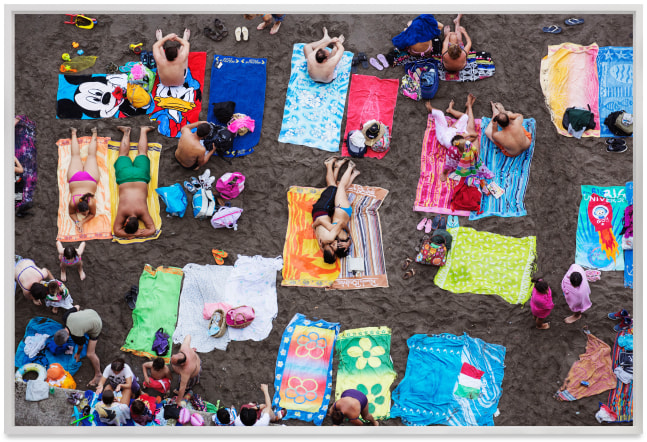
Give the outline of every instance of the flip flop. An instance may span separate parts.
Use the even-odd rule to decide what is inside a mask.
[[[380,71],[384,69],[382,65],[378,60],[372,57],[370,59],[370,64],[375,68]]]
[[[148,67],[149,63],[149,55],[148,51],[142,51],[140,55],[140,59],[143,65],[147,67]]]
[[[447,221],[445,216],[441,216],[439,223],[438,229],[446,229],[447,225]]]
[[[382,64],[384,68],[386,68],[390,67],[390,66],[386,58],[383,54],[379,54],[378,53],[377,58]]]
[[[406,280],[406,279],[410,279],[411,277],[415,276],[416,272],[414,269],[409,269],[403,274],[402,278]]]
[[[365,53],[361,52],[359,52],[358,55],[358,59],[364,69],[368,69],[369,65],[367,57]]]
[[[156,69],[156,62],[153,54],[152,51],[148,51],[149,57],[149,63],[148,67],[152,70]]]
[[[413,258],[409,257],[406,257],[401,266],[402,270],[406,270],[413,261]]]
[[[359,63],[359,60],[358,55],[354,55],[352,60],[351,67],[351,73],[357,73],[357,67]]]
[[[431,229],[435,230],[439,228],[441,220],[441,216],[440,215],[436,215],[431,223]]]
[[[544,33],[557,34],[561,33],[562,32],[562,28],[555,25],[552,25],[548,27],[543,27],[542,30]]]
[[[449,215],[448,218],[447,223],[447,227],[450,228],[454,228],[459,227],[458,217],[454,215]]]
[[[228,258],[228,253],[223,250],[219,249],[212,249],[212,254],[215,260],[217,265],[221,265],[224,264],[224,258]]]
[[[241,33],[242,31],[241,27],[237,27],[235,30],[235,33],[236,41],[239,42],[241,41]]]
[[[203,30],[203,34],[207,37],[215,41],[219,41],[222,39],[221,34],[218,33],[207,27],[206,26]]]
[[[430,233],[432,229],[432,225],[433,223],[432,219],[427,219],[425,226],[425,230],[424,228],[425,233],[429,234]]]
[[[196,189],[193,184],[188,181],[184,181],[183,185],[184,187],[189,193],[194,194],[196,191]]]
[[[422,231],[424,229],[427,222],[427,218],[425,216],[419,223],[417,226],[417,230]]]
[[[244,27],[242,27],[242,33],[243,39],[244,41],[248,41],[248,28]]]
[[[584,23],[584,19],[578,18],[570,18],[566,20],[565,19],[565,24],[571,26],[582,24]]]

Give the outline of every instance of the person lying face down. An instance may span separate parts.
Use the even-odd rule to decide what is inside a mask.
[[[307,61],[308,73],[314,82],[329,83],[335,79],[335,68],[343,56],[344,50],[343,43],[345,39],[343,35],[334,38],[330,38],[325,27],[323,29],[324,35],[322,39],[304,46],[304,54]],[[330,52],[326,49],[329,44],[334,44],[334,48]]]

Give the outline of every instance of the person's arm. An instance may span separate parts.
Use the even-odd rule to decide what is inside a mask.
[[[271,399],[269,395],[268,386],[267,384],[261,384],[261,390],[264,394],[265,406],[263,410],[264,413],[270,413],[271,411]]]
[[[198,160],[198,166],[194,169],[196,170],[201,167],[205,165],[216,151],[216,147],[215,143],[212,143],[212,147],[211,150],[205,152],[205,154],[201,156]]]
[[[153,49],[152,51],[154,56],[156,60],[159,59],[166,59],[163,47],[164,43],[169,40],[173,39],[177,37],[177,35],[173,33],[171,33],[161,39],[156,41],[153,45]]]
[[[76,207],[71,198],[68,205],[68,212],[70,217],[77,226],[76,227],[78,228],[79,219],[77,213]]]
[[[93,212],[91,210],[86,217],[82,220],[80,222],[81,227],[85,224],[87,223],[95,217],[95,213],[91,213]]]
[[[153,362],[151,361],[149,361],[142,364],[142,369],[144,378],[144,382],[148,383],[149,382],[148,369],[152,369]]]
[[[132,381],[133,377],[131,376],[127,377],[126,376],[125,382],[122,384],[117,385],[115,391],[120,391],[122,387],[126,387],[131,388],[132,385]]]
[[[84,251],[86,244],[84,240],[80,245],[78,249],[77,250],[77,254],[80,258],[81,257]]]
[[[20,163],[17,157],[14,156],[14,172],[20,174],[24,172],[24,168],[23,167]]]
[[[178,394],[176,400],[179,403],[184,397],[187,384],[188,384],[189,377],[190,376],[181,374],[180,377],[180,387],[178,390]]]
[[[125,232],[124,229],[123,225],[126,220],[126,216],[121,213],[118,213],[115,219],[115,221],[113,226],[114,236],[131,239],[134,237]]]
[[[178,54],[181,52],[185,52],[187,56],[187,58],[190,50],[190,43],[186,40],[178,36],[174,39],[179,42],[180,42],[181,46],[179,50],[178,49]]]
[[[64,252],[64,248],[61,242],[57,240],[56,243],[57,249],[57,251],[61,256]]]
[[[508,112],[508,116],[509,120],[514,120],[520,117],[522,117],[522,114],[518,113]]]
[[[329,59],[331,63],[336,64],[337,64],[342,57],[344,53],[344,48],[342,44],[338,42],[337,41],[335,45],[337,50],[334,54],[331,55],[330,59]]]
[[[470,52],[472,44],[472,41],[470,37],[466,31],[464,27],[461,33],[465,36],[466,42],[464,49],[467,55]]]
[[[96,390],[96,394],[99,395],[103,391],[104,385],[107,380],[108,379],[104,376],[102,376],[101,379],[98,384]],[[80,346],[79,346],[80,348],[82,347]]]
[[[141,219],[145,225],[145,229],[139,229],[135,234],[136,237],[147,237],[155,234],[156,230],[153,219],[147,211],[142,215]]]
[[[187,125],[182,128],[182,131],[186,129],[190,131],[195,128],[199,126],[200,124],[207,123],[207,121],[197,121],[197,122]]]
[[[41,276],[44,272],[46,277],[47,275],[47,280],[53,280],[55,279],[53,275],[48,269],[43,267],[41,270]]]

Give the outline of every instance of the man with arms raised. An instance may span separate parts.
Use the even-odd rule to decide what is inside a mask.
[[[331,83],[335,78],[334,72],[336,66],[343,56],[344,48],[342,44],[345,40],[343,35],[334,38],[330,38],[326,29],[324,26],[324,37],[319,41],[304,45],[304,54],[307,61],[308,73],[314,81],[324,83]],[[331,52],[326,49],[331,43],[335,45]]]
[[[184,32],[183,38],[178,37],[174,32],[163,37],[161,29],[157,29],[156,34],[157,41],[153,46],[153,53],[160,81],[165,86],[181,86],[185,82],[188,66],[188,61],[190,46],[188,41],[190,36],[190,31],[187,27]],[[168,42],[178,42],[180,47],[174,44]]]

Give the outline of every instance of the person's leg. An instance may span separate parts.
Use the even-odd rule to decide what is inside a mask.
[[[125,387],[121,387],[120,392],[121,390],[122,396],[120,402],[125,404],[128,405],[130,404],[130,399],[132,395],[132,391],[131,388]]]
[[[271,15],[274,20],[274,24],[270,30],[270,34],[273,35],[277,33],[278,32],[283,20],[285,16],[285,14],[273,14]]]
[[[332,156],[334,157],[329,157],[324,163],[324,164],[326,168],[326,186],[335,186],[336,184],[336,178],[334,174],[334,166],[337,160],[337,157]]]
[[[547,329],[551,326],[549,324],[544,322],[544,318],[542,318],[536,317],[536,328],[539,329]]]
[[[337,159],[334,164],[333,174],[334,182],[335,184],[332,185],[337,185],[338,178],[339,172],[341,168],[348,160],[348,158],[340,158],[342,159]]]
[[[90,360],[94,370],[95,374],[94,378],[88,383],[88,386],[96,386],[101,379],[102,375],[100,368],[100,362],[99,358],[96,353],[96,348],[97,340],[89,339],[88,344],[87,352],[87,356]]]
[[[77,128],[70,128],[71,132],[71,155],[70,162],[68,168],[67,179],[69,183],[69,181],[75,173],[83,170],[83,164],[81,160],[80,153],[80,147],[78,143],[77,134]]]
[[[476,100],[476,97],[470,93],[467,98],[466,103],[466,114],[468,115],[467,130],[469,134],[470,132],[473,136],[477,136],[474,117],[473,112],[473,105]]]
[[[304,51],[306,58],[307,58],[310,53],[314,52],[314,48],[324,43],[329,44],[332,40],[328,34],[326,27],[323,27],[324,36],[321,40],[308,44],[307,43],[304,47]]]
[[[566,318],[565,318],[564,322],[567,323],[571,323],[575,322],[580,319],[582,315],[581,312],[575,312],[574,314]]]
[[[84,168],[84,170],[88,173],[98,182],[100,173],[99,171],[97,159],[97,131],[96,127],[91,129],[92,135],[91,141],[88,147],[88,154]]]
[[[485,131],[486,136],[491,140],[493,140],[492,135],[492,121],[500,112],[500,111],[497,106],[498,103],[495,103],[491,101],[492,117]]]
[[[262,30],[266,28],[267,27],[272,25],[274,21],[272,15],[270,14],[264,14],[262,18],[263,19],[263,23],[261,23],[257,26],[257,30]]]
[[[130,148],[130,138],[131,128],[126,126],[117,126],[118,130],[122,131],[123,135],[120,143],[119,152],[119,156],[128,156]]]
[[[86,275],[83,270],[83,266],[82,261],[79,261],[78,266],[78,268],[80,280],[84,280],[86,277]]]
[[[335,197],[335,207],[349,207],[350,205],[347,195],[346,190],[352,181],[351,180],[351,176],[352,176],[356,166],[354,162],[351,160],[339,183],[339,185]]]
[[[449,114],[456,119],[460,119],[464,114],[464,113],[454,109],[454,100],[452,99],[448,107],[445,112]],[[455,123],[451,126],[454,127],[456,123]]]
[[[147,155],[148,147],[147,133],[150,131],[156,129],[152,126],[141,126],[140,131],[140,136],[138,142],[138,155]]]
[[[189,41],[191,33],[190,29],[188,28],[187,27],[184,31],[183,38],[184,40]]]
[[[458,14],[456,18],[453,21],[455,25],[455,33],[457,41],[458,45],[459,44],[463,43],[463,34],[464,28],[460,25],[460,21],[462,17],[462,14]]]
[[[158,41],[162,39],[163,38],[163,34],[161,29],[157,29],[156,32],[156,41]]]

